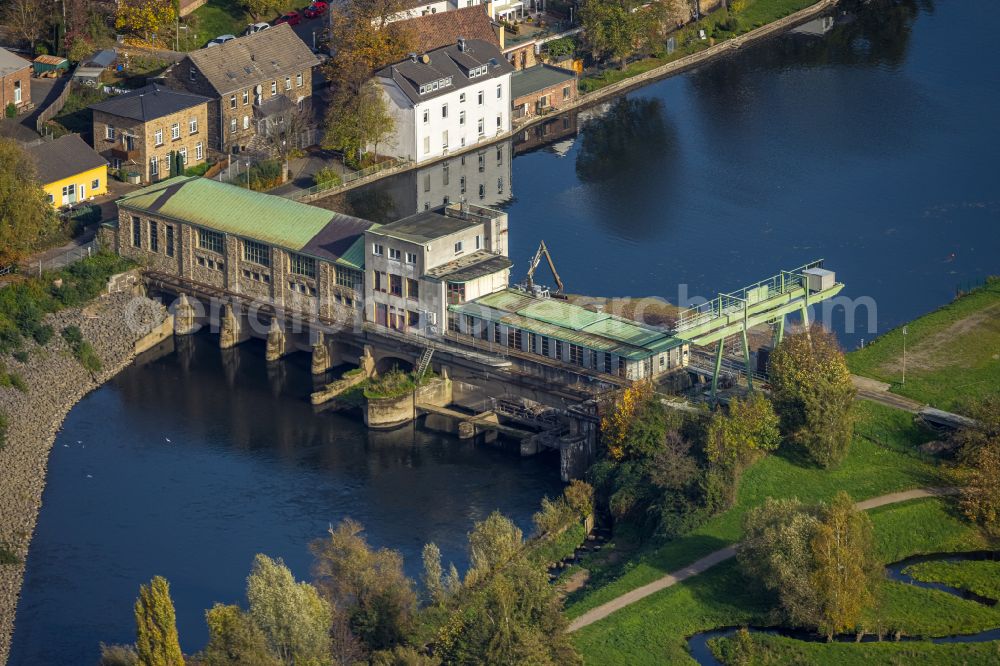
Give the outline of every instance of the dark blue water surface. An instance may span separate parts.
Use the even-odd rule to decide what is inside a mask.
[[[152,361],[148,356],[78,404],[68,417],[52,451],[42,510],[30,553],[14,639],[11,665],[95,664],[99,642],[134,641],[133,605],[139,585],[158,573],[170,580],[183,650],[194,653],[208,639],[202,613],[215,602],[244,602],[245,581],[255,552],[283,558],[299,578],[308,578],[311,559],[306,546],[347,515],[363,523],[370,543],[402,550],[409,575],[420,575],[420,550],[426,541],[436,541],[447,560],[465,568],[466,534],[474,523],[498,508],[527,530],[543,495],[561,492],[557,458],[522,458],[499,450],[412,428],[380,433],[367,431],[358,418],[328,413],[314,414],[307,397],[312,387],[308,355],[294,355],[272,368],[264,362],[262,345],[253,341],[223,355],[211,336],[184,340],[184,349]]]

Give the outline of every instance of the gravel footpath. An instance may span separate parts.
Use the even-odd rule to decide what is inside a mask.
[[[0,388],[0,410],[6,414],[8,421],[6,446],[0,450],[0,542],[20,559],[19,565],[0,565],[0,664],[7,663],[14,626],[15,611],[24,575],[24,565],[40,507],[50,449],[66,414],[83,397],[119,372],[133,360],[135,343],[164,319],[166,311],[158,302],[124,293],[100,296],[84,307],[65,310],[46,317],[57,333],[44,349],[29,341],[24,348],[30,352],[28,363],[21,363],[9,356],[2,359],[9,371],[19,374],[28,386],[27,394],[12,388]],[[77,325],[102,361],[103,370],[94,377],[74,358],[59,332],[68,325]]]

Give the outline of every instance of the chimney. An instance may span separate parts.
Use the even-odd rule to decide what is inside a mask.
[[[460,52],[464,52],[466,47],[466,41],[463,37],[459,37],[457,42],[458,48]]]

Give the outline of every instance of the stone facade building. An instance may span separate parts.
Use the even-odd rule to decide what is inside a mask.
[[[118,223],[115,232],[115,249],[120,255],[142,262],[146,268],[236,295],[305,313],[338,320],[359,313],[363,296],[364,234],[370,222],[278,197],[203,178],[176,177],[129,194],[118,201]]]
[[[201,164],[206,160],[208,144],[208,98],[152,84],[132,92],[116,96],[91,106],[93,114],[93,147],[107,159],[113,169],[139,173],[142,183],[149,183],[170,177],[172,161],[180,154],[184,168]]]
[[[30,84],[32,69],[32,63],[0,47],[0,113],[4,112],[10,103],[19,111],[32,107]]]
[[[280,24],[267,30],[232,40],[220,45],[191,52],[168,72],[166,80],[168,86],[211,98],[208,108],[209,144],[212,149],[224,153],[236,153],[252,149],[265,150],[257,139],[268,132],[268,124],[276,121],[312,97],[312,68],[319,64],[319,60],[288,24]]]

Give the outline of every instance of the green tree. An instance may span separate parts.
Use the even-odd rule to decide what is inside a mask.
[[[873,527],[867,515],[854,507],[854,502],[848,494],[842,491],[837,494],[829,505],[823,507],[818,528],[812,538],[811,546],[814,565],[813,582],[819,602],[819,620],[817,629],[831,640],[835,634],[856,629],[860,624],[863,612],[875,605],[875,597],[883,570],[874,556]]]
[[[840,462],[847,454],[853,434],[855,389],[842,352],[833,334],[820,326],[814,325],[809,330],[787,335],[772,353],[770,365],[770,378],[775,409],[781,418],[782,431],[787,441],[800,449],[814,462],[823,467],[831,467]]]
[[[586,0],[582,3],[580,18],[586,39],[592,51],[597,58],[618,61],[620,67],[624,68],[628,57],[635,52],[639,38],[639,22],[631,4],[623,0]]]
[[[58,227],[58,221],[47,200],[47,196],[38,183],[35,163],[15,141],[0,137],[0,265],[6,265],[22,258]]]
[[[179,644],[174,607],[171,599],[167,580],[160,576],[155,576],[148,585],[142,585],[134,608],[137,630],[136,649],[141,666],[183,666],[184,660]]]
[[[290,571],[280,559],[274,560],[262,554],[257,554],[252,570],[247,580],[247,596],[249,603],[249,615],[263,633],[272,652],[278,656],[281,663],[298,666],[318,666],[330,662],[330,630],[332,619],[331,609],[313,586],[305,582],[296,582]]]
[[[737,398],[730,402],[728,413],[721,410],[715,412],[708,427],[705,450],[708,460],[712,463],[728,468],[741,470],[747,467],[763,454],[776,449],[780,443],[779,420],[769,400],[757,391],[741,399]]]
[[[961,483],[960,492],[960,509],[968,519],[978,523],[992,536],[1000,537],[1000,397],[993,396],[974,402],[968,412],[974,419],[974,424],[959,430],[954,436],[958,449],[958,470]]]
[[[255,22],[259,21],[279,12],[284,6],[281,0],[240,0],[240,4],[251,16]]]
[[[442,605],[446,597],[444,585],[442,580],[443,572],[441,561],[441,551],[435,543],[427,543],[423,548],[422,555],[424,571],[423,578],[424,589],[431,604]]]
[[[330,43],[337,45],[324,67],[324,74],[335,90],[348,96],[357,95],[376,70],[388,64],[400,61],[412,50],[416,37],[411,26],[405,21],[394,21],[395,16],[407,10],[404,0],[347,0],[336,11],[331,13],[330,34]]]
[[[172,0],[131,0],[127,2],[118,3],[115,15],[115,26],[118,30],[143,37],[148,40],[154,34],[161,33],[175,18],[176,14]]]
[[[209,631],[209,642],[198,658],[201,666],[278,666],[282,663],[270,650],[264,633],[253,621],[250,616],[236,605],[215,604],[210,610],[206,611],[206,620]]]
[[[397,646],[390,650],[384,650],[373,653],[369,660],[369,666],[440,666],[441,662],[438,658],[424,654],[412,647],[406,646]]]
[[[466,575],[466,584],[481,578],[496,568],[502,566],[516,557],[523,549],[523,533],[510,519],[495,510],[486,520],[475,523],[472,531],[469,535],[470,568]]]
[[[363,527],[353,520],[345,519],[325,538],[313,542],[310,547],[314,557],[313,573],[316,584],[323,596],[336,611],[344,613],[354,634],[371,650],[387,649],[404,642],[412,630],[417,600],[413,582],[404,574],[402,557],[397,550],[384,549],[373,550],[361,534]]]
[[[339,91],[334,97],[326,113],[323,146],[328,149],[341,151],[347,157],[359,156],[371,146],[377,157],[378,144],[388,139],[395,132],[395,121],[389,110],[379,86],[373,81],[369,81],[355,93],[345,88]]]
[[[100,644],[101,656],[99,662],[99,666],[139,666],[139,657],[133,645],[123,645],[115,644],[109,645],[102,643]]]

